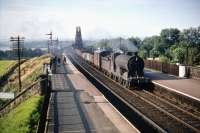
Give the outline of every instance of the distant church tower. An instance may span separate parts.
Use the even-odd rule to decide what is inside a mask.
[[[75,43],[75,48],[82,49],[83,48],[83,44],[82,39],[81,30],[80,26],[77,26],[76,29]]]

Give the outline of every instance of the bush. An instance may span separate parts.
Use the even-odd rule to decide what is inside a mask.
[[[170,62],[168,58],[165,56],[160,56],[159,58],[160,62],[165,63],[169,63]]]
[[[182,64],[184,62],[185,58],[185,49],[182,48],[182,47],[178,47],[174,49],[173,52],[174,58],[175,56],[174,60],[177,61]]]

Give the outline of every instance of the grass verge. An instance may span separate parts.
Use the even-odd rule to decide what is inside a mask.
[[[4,117],[0,118],[0,133],[32,133],[36,132],[37,126],[40,116],[40,112],[43,99],[43,97],[41,96],[33,96],[31,97],[22,103],[6,115]]]

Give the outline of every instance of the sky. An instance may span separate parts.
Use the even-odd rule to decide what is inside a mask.
[[[147,36],[158,35],[163,28],[177,28],[181,30],[187,28],[200,26],[200,0],[0,0],[0,40],[6,40],[13,36],[19,35],[24,37],[29,40],[47,39],[46,33],[53,32],[53,36],[62,40],[67,39],[74,39],[75,35],[75,26],[81,26],[83,39],[95,39],[121,37],[127,38],[133,36],[137,36],[143,38]]]

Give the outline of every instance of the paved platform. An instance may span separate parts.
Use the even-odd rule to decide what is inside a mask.
[[[145,70],[145,76],[150,78],[151,79],[153,83],[157,84],[171,90],[181,94],[192,98],[196,100],[200,101],[200,80],[192,79],[180,78],[175,76],[162,73],[157,71],[149,70]]]
[[[124,118],[95,87],[73,66],[71,62],[67,58],[67,64],[63,65],[58,65],[56,73],[51,76],[52,84],[52,90],[48,112],[47,132],[50,133],[60,133],[58,132],[65,133],[63,132],[70,133],[86,132],[113,133],[138,133],[139,131]]]

